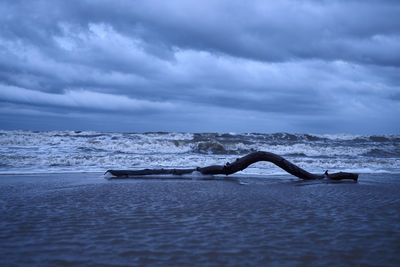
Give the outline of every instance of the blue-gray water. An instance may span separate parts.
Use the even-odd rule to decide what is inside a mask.
[[[341,134],[337,135],[292,134],[284,133],[267,134],[251,133],[246,134],[186,133],[118,133],[63,131],[38,132],[34,131],[6,131],[0,130],[0,174],[42,173],[57,172],[101,172],[107,169],[130,169],[170,167],[174,168],[199,167],[216,164],[224,164],[248,153],[259,150],[272,152],[285,157],[294,163],[311,172],[321,173],[327,169],[331,172],[340,171],[354,171],[362,173],[400,173],[400,135],[388,135],[370,136]],[[242,173],[246,175],[266,175],[285,174],[282,170],[270,163],[261,162],[251,166]]]
[[[363,136],[359,135],[323,135],[278,133],[272,134],[114,133],[67,131],[38,132],[34,131],[0,131],[0,266],[106,265],[169,266],[173,265],[236,266],[265,264],[272,265],[349,265],[399,266],[400,260],[400,135]],[[222,176],[210,181],[196,176],[179,179],[148,179],[108,181],[102,175],[106,169],[185,168],[226,163],[257,149],[277,153],[310,172],[321,173],[325,170],[359,172],[359,182],[302,181],[289,175],[271,163],[259,162],[228,179]]]
[[[400,176],[395,174],[362,174],[357,182],[302,181],[290,176],[268,176],[263,178],[237,177],[227,180],[164,180],[150,179],[107,181],[99,174],[54,174],[50,175],[0,175],[0,262],[1,266],[53,266],[57,265],[112,266],[173,266],[177,265],[198,266],[291,265],[331,265],[350,266],[359,265],[382,266],[398,266],[400,262]]]

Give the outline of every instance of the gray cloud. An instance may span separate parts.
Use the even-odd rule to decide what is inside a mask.
[[[44,119],[41,128],[46,129],[45,121],[62,113],[70,128],[85,126],[100,130],[116,129],[130,131],[166,130],[195,131],[261,131],[398,132],[399,118],[391,115],[400,112],[398,97],[400,90],[400,21],[396,18],[400,12],[400,4],[394,1],[282,1],[271,3],[257,1],[250,3],[237,1],[118,1],[3,1],[0,5],[0,29],[0,106],[0,121],[4,128],[18,128],[31,127],[27,120],[18,124],[18,117]],[[106,117],[113,122],[101,128],[97,122]],[[370,126],[371,119],[379,121],[376,128]],[[118,126],[120,121],[125,121],[125,127]],[[87,122],[74,124],[78,119]],[[335,124],[328,127],[327,120]]]

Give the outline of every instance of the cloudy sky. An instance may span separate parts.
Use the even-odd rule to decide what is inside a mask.
[[[130,131],[249,132],[344,133],[365,134],[400,133],[400,1],[369,0],[347,1],[320,1],[314,0],[284,1],[197,1],[146,1],[116,0],[104,1],[64,0],[35,1],[1,0],[0,6],[0,129]]]

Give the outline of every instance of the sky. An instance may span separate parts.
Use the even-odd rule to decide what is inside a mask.
[[[197,0],[193,1],[69,0],[30,1],[2,0],[0,6],[0,129],[53,130],[80,130],[137,132],[160,131],[195,132],[263,132],[377,134],[399,134],[400,128],[400,1],[371,0],[327,1],[320,0],[276,1]]]

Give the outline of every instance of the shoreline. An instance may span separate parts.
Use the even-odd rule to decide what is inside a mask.
[[[151,179],[160,180],[212,180],[235,179],[263,180],[265,181],[278,179],[284,181],[292,180],[296,181],[314,181],[312,180],[305,180],[297,177],[286,172],[277,174],[251,174],[240,172],[229,175],[224,175],[220,174],[216,175],[189,174],[179,175],[163,174],[145,175],[134,177],[119,178],[115,176],[109,176],[109,179],[105,172],[101,171],[69,171],[67,172],[45,172],[9,173],[0,173],[0,180],[4,180],[13,177],[23,178],[24,177],[36,177],[44,179],[47,178],[57,178],[55,177],[68,178],[80,177],[89,178],[98,178],[107,181],[114,181],[121,180],[119,181],[140,180],[153,180]],[[358,182],[362,182],[366,181],[371,182],[381,182],[387,179],[391,179],[394,177],[400,177],[400,173],[394,172],[371,172],[367,173],[359,173],[359,178]],[[328,181],[330,180],[325,178],[318,181]],[[341,180],[341,182],[346,182],[346,180]],[[351,182],[349,179],[347,182]]]

